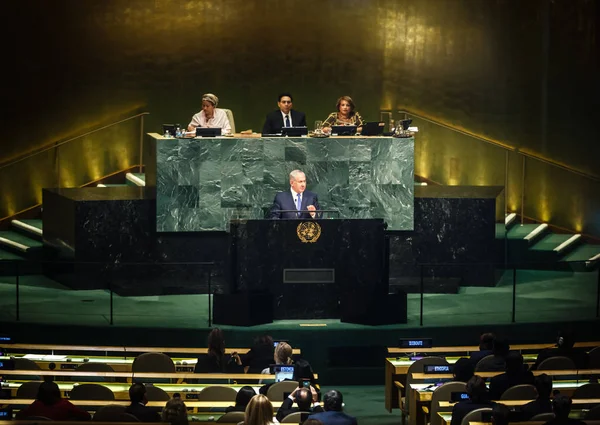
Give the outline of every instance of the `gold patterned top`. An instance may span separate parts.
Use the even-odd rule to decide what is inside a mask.
[[[358,128],[364,124],[364,121],[358,112],[356,112],[347,119],[340,117],[339,112],[332,112],[323,123],[323,127],[330,127],[336,125],[356,125]]]

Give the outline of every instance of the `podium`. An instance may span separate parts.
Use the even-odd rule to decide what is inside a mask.
[[[385,297],[388,293],[387,262],[385,243],[385,224],[383,219],[321,219],[317,220],[239,220],[230,222],[230,273],[231,293],[239,297],[239,294],[264,294],[260,299],[272,299],[273,319],[297,319],[340,318],[340,298],[350,296],[354,293]],[[215,321],[220,317],[220,312],[215,311]],[[220,302],[215,299],[215,310]]]

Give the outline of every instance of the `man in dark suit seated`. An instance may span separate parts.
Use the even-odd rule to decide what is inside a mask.
[[[292,95],[289,93],[281,93],[278,97],[278,105],[279,109],[269,113],[266,118],[262,131],[262,135],[281,133],[283,127],[299,127],[306,126],[306,117],[304,113],[292,109],[293,105]]]
[[[572,401],[570,397],[562,395],[558,395],[552,400],[553,411],[555,415],[555,418],[545,423],[544,425],[584,425],[584,422],[576,419],[570,419],[569,416],[571,409]]]
[[[463,418],[470,412],[480,408],[493,407],[494,403],[490,399],[484,379],[477,375],[475,375],[467,382],[466,391],[469,396],[469,400],[462,401],[457,403],[453,406],[452,414],[451,425],[461,425]]]
[[[495,336],[493,333],[483,333],[480,337],[479,351],[471,353],[470,359],[473,363],[474,367],[478,361],[489,355],[493,354],[493,347]]]
[[[160,422],[161,419],[159,413],[154,409],[146,406],[147,401],[146,394],[146,389],[143,383],[134,383],[129,390],[129,395],[131,403],[125,410],[128,413],[136,417],[141,422]]]
[[[317,194],[313,192],[306,190],[306,176],[301,170],[294,170],[289,174],[290,182],[290,190],[277,193],[270,211],[269,218],[276,219],[302,219],[317,218],[316,211],[320,209],[318,202]],[[304,211],[302,212],[295,212],[289,210]],[[287,210],[287,212],[282,211]]]
[[[342,411],[343,401],[343,396],[338,390],[331,390],[326,393],[323,398],[324,408],[324,412],[314,414],[310,415],[309,419],[315,419],[320,421],[324,425],[357,425],[357,421],[355,417],[349,416]]]
[[[562,356],[570,358],[575,364],[578,369],[587,369],[589,360],[587,353],[582,349],[574,348],[575,340],[573,333],[566,330],[562,330],[558,332],[556,347],[545,349],[539,352],[538,356],[532,370],[536,370],[541,362],[551,357]]]
[[[492,400],[499,400],[502,394],[511,387],[524,384],[534,384],[534,377],[531,371],[524,368],[523,356],[517,352],[510,352],[506,358],[506,372],[491,378],[489,389],[490,396]]]
[[[300,387],[294,390],[283,402],[277,413],[276,418],[280,422],[289,414],[297,412],[316,413],[324,411],[318,401],[317,391],[312,387],[308,388]],[[293,407],[294,401],[297,405],[297,407]]]
[[[537,399],[526,404],[521,407],[521,416],[522,420],[529,420],[534,416],[539,414],[552,412],[552,403],[550,399],[552,392],[552,377],[545,374],[535,377],[535,384],[538,394]]]

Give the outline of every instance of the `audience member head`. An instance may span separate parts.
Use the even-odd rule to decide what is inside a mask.
[[[492,412],[491,421],[492,425],[508,425],[509,423],[510,409],[505,405],[500,403],[496,403],[492,408]]]
[[[506,372],[509,374],[517,374],[523,371],[523,366],[524,362],[523,357],[520,353],[512,351],[507,354],[506,359]]]
[[[343,399],[342,393],[336,390],[330,390],[325,394],[323,398],[324,410],[327,411],[342,411]]]
[[[248,404],[245,411],[244,425],[262,425],[271,424],[273,421],[273,407],[268,398],[265,395],[259,394],[253,397]]]
[[[454,381],[467,382],[473,377],[475,368],[473,362],[469,359],[465,358],[461,358],[456,361],[453,368]]]
[[[224,338],[223,333],[219,328],[215,328],[209,333],[207,342],[208,344],[208,354],[216,357],[219,359],[224,356],[225,350],[225,342]]]
[[[571,410],[571,406],[572,402],[570,397],[563,395],[557,395],[552,402],[552,406],[554,414],[557,419],[567,419]]]
[[[535,385],[538,395],[538,399],[549,399],[552,393],[553,384],[552,377],[544,373],[540,375],[535,378]]]
[[[316,419],[312,419],[310,418],[308,419],[301,424],[304,425],[322,425],[324,424],[320,421]]]
[[[301,388],[296,391],[295,398],[296,402],[300,411],[309,411],[311,407],[312,403],[312,393],[310,389],[306,388]]]
[[[51,381],[44,381],[39,386],[36,399],[46,405],[52,405],[56,403],[61,399],[61,395],[60,390],[58,386],[55,382]]]
[[[482,333],[480,337],[480,342],[479,346],[480,350],[492,350],[494,345],[495,335],[492,333]]]
[[[269,345],[273,346],[273,340],[271,336],[266,334],[262,335],[261,335],[255,338],[254,343],[256,345]]]
[[[293,363],[292,358],[292,347],[288,343],[284,342],[279,342],[275,348],[274,353],[274,359],[276,364],[284,364],[288,365]]]
[[[170,423],[172,425],[187,425],[188,423],[187,408],[184,402],[179,398],[173,398],[168,401],[163,409],[161,416],[161,421]]]
[[[575,343],[575,340],[573,332],[569,330],[562,329],[558,332],[557,339],[557,345],[560,349],[564,349],[568,350],[572,349]]]
[[[298,381],[302,379],[308,379],[311,381],[311,385],[315,383],[314,374],[311,366],[309,362],[303,359],[298,359],[294,365],[294,371],[293,380]]]
[[[236,396],[235,406],[240,407],[246,407],[250,401],[256,394],[255,390],[250,385],[241,387]]]
[[[484,400],[488,398],[488,390],[485,383],[485,380],[478,375],[474,375],[474,376],[470,378],[466,385],[466,390],[471,400],[476,402]]]
[[[495,356],[506,357],[508,354],[510,350],[510,346],[507,340],[505,339],[500,339],[496,338],[495,340],[494,338],[493,349],[493,353]]]
[[[146,386],[142,383],[134,383],[129,389],[129,398],[132,403],[147,403],[146,394]]]

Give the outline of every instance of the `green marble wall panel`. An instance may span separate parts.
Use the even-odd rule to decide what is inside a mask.
[[[383,218],[388,224],[388,230],[413,230],[414,180],[414,139],[381,138],[246,138],[156,139],[157,177],[157,231],[175,232],[227,230],[230,218],[263,219],[271,205],[276,192],[289,189],[289,172],[296,168],[306,172],[308,189],[318,194],[322,209],[336,209],[340,211],[340,218]]]

